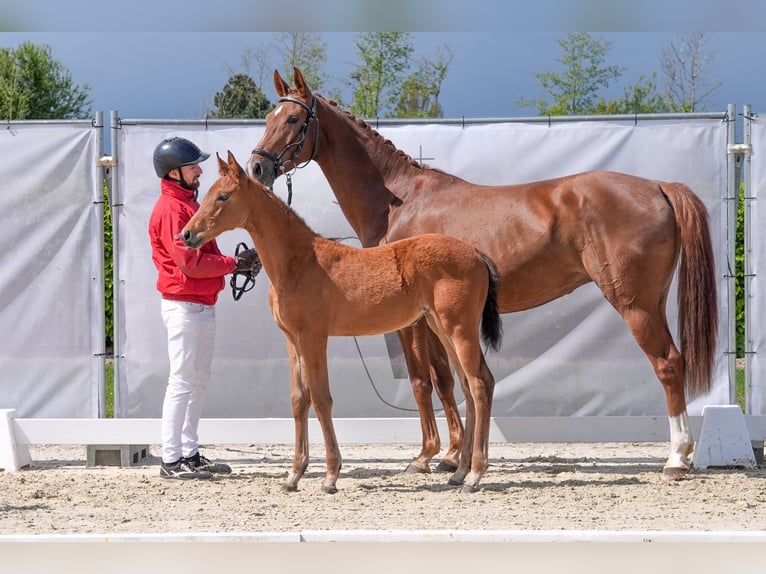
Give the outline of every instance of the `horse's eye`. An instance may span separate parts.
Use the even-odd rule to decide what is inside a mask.
[[[217,198],[218,201],[223,202],[227,201],[229,199],[229,195],[227,194],[221,193]]]
[[[287,119],[287,123],[289,124],[293,124],[298,122],[299,121],[298,117],[294,115],[290,115]]]

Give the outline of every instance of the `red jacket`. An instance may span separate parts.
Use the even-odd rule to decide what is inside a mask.
[[[236,265],[234,258],[222,255],[215,240],[210,241],[197,250],[186,247],[181,236],[181,231],[199,207],[192,191],[185,189],[175,182],[164,179],[161,182],[161,194],[154,206],[150,217],[148,230],[152,249],[152,258],[155,266],[159,272],[156,287],[165,299],[179,300],[211,305],[215,305],[219,293],[225,286],[224,275],[234,272]]]

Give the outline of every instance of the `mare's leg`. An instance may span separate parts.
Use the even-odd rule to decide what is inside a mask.
[[[639,308],[623,310],[622,315],[637,341],[647,356],[665,392],[670,426],[670,452],[663,469],[663,479],[667,481],[678,480],[688,473],[691,465],[689,458],[693,448],[693,443],[686,410],[685,389],[685,368],[684,361],[673,341],[665,317],[658,312]]]
[[[342,464],[341,457],[332,419],[332,398],[330,393],[327,360],[327,336],[313,332],[304,332],[299,335],[302,360],[303,376],[309,390],[312,405],[322,430],[326,454],[326,474],[322,489],[325,493],[334,494],[338,491],[336,485]]]
[[[398,333],[407,366],[415,400],[418,406],[422,436],[421,452],[408,466],[406,471],[410,473],[430,473],[429,464],[432,458],[439,453],[441,444],[432,403],[432,376],[436,377],[438,391],[443,404],[450,434],[450,445],[445,461],[447,468],[456,468],[463,437],[463,428],[452,391],[454,384],[448,362],[438,363],[431,369],[429,362],[430,340],[434,338],[427,328],[425,321],[421,320],[412,326],[402,329]]]
[[[440,461],[436,468],[436,472],[453,472],[457,469],[465,439],[463,425],[454,394],[454,380],[447,351],[435,333],[430,328],[426,330],[429,343],[428,361],[430,368],[430,375],[443,408],[449,434],[449,443],[447,451]]]
[[[302,376],[302,358],[290,338],[286,336],[286,344],[290,367],[291,380],[290,389],[291,403],[294,417],[295,433],[295,439],[293,465],[282,488],[287,491],[297,491],[297,485],[308,466],[309,460],[308,413],[310,405],[311,396],[305,381]]]

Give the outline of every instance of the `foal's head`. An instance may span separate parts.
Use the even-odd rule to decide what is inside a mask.
[[[223,161],[217,153],[220,178],[213,183],[203,200],[199,209],[187,224],[182,231],[182,236],[186,245],[193,248],[197,248],[216,237],[221,233],[225,231],[244,227],[248,217],[249,210],[246,204],[247,196],[246,188],[252,183],[243,169],[237,162],[232,153],[228,151],[228,163]]]

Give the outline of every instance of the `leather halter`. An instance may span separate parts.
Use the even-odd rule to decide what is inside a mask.
[[[319,125],[319,121],[316,112],[316,97],[312,95],[312,103],[311,107],[307,106],[303,101],[288,96],[282,97],[278,100],[278,103],[287,102],[291,102],[299,105],[306,111],[308,115],[296,140],[289,143],[276,155],[260,148],[254,148],[251,153],[253,155],[260,155],[268,159],[274,163],[276,174],[282,173],[288,175],[298,169],[306,166],[310,161],[316,157],[318,149]],[[294,161],[300,154],[306,141],[306,136],[311,125],[316,120],[316,127],[314,135],[314,140],[311,155],[303,164],[299,165]],[[282,159],[291,148],[295,148],[292,154],[289,158]],[[292,169],[285,169],[291,164]]]

